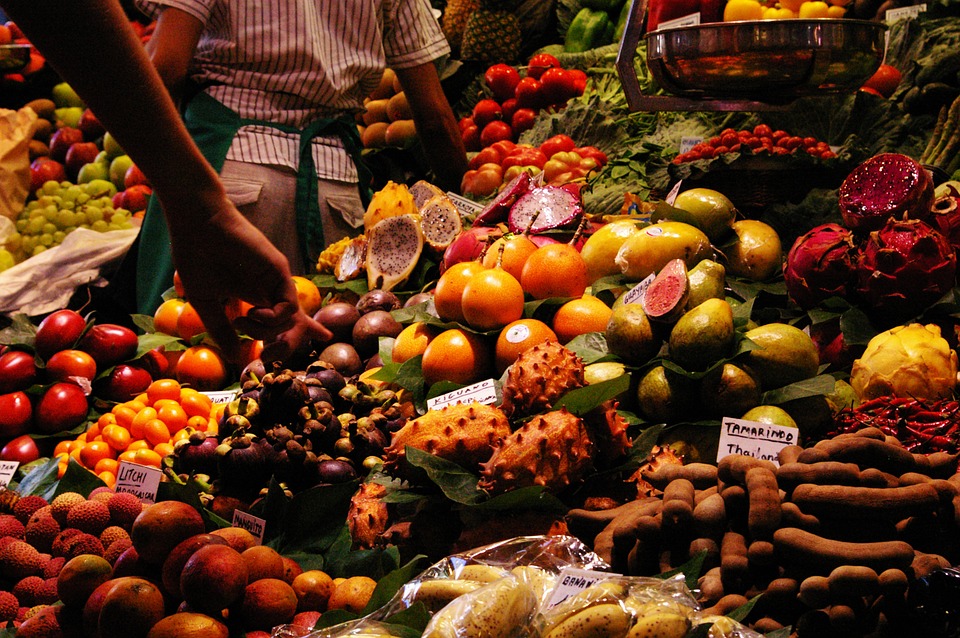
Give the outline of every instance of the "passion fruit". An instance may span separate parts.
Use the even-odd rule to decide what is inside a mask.
[[[711,256],[710,240],[705,233],[692,225],[681,222],[665,221],[645,227],[625,240],[614,259],[627,281],[640,281],[659,271],[672,259],[682,259],[688,268],[692,268],[701,260]]]

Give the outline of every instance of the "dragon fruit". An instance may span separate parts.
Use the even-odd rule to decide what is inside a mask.
[[[880,229],[890,217],[916,219],[928,219],[934,200],[934,184],[924,167],[908,156],[896,153],[882,153],[869,159],[854,169],[841,184],[838,194],[840,210],[844,224],[852,230],[866,232]]]
[[[947,194],[937,198],[933,205],[929,222],[934,228],[944,235],[956,251],[960,251],[960,208],[957,204],[957,196]]]
[[[866,304],[880,314],[892,319],[902,319],[914,316],[941,298],[955,284],[957,256],[945,237],[924,221],[890,219],[882,229],[872,232],[862,248],[857,266],[857,293]]]
[[[852,231],[837,224],[827,223],[816,227],[796,239],[787,256],[784,268],[784,277],[789,297],[802,308],[809,309],[825,299],[834,296],[843,297],[848,294],[855,270],[855,246]]]
[[[401,284],[409,277],[418,262],[424,246],[424,239],[418,219],[410,214],[383,218],[366,233],[368,242],[366,261],[368,284],[370,290],[378,288],[388,291]]]
[[[453,201],[445,193],[432,198],[419,207],[420,225],[425,240],[430,249],[436,254],[442,254],[456,238],[463,228],[461,216]]]
[[[920,399],[940,399],[952,397],[957,384],[958,357],[941,334],[940,328],[934,324],[924,325],[913,323],[903,326],[898,326],[877,335],[870,340],[862,356],[854,362],[851,372],[850,383],[860,400],[867,400],[887,395]]]
[[[504,186],[500,191],[481,211],[474,220],[473,225],[478,226],[491,226],[505,220],[512,206],[519,198],[530,190],[531,181],[528,172],[521,172]]]
[[[582,204],[580,198],[568,190],[558,186],[542,186],[531,190],[519,197],[510,209],[508,217],[508,226],[511,232],[518,234],[528,232],[534,234],[571,225],[578,221],[583,213]]]
[[[473,261],[478,259],[490,243],[502,234],[499,228],[474,226],[469,229],[462,230],[446,249],[443,254],[440,266],[441,273],[451,266],[464,261]]]

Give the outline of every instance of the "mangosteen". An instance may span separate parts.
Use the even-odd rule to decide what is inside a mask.
[[[315,378],[319,380],[324,387],[333,394],[337,394],[344,386],[346,382],[343,375],[336,368],[319,368],[315,370],[308,371],[307,378]]]
[[[406,308],[428,302],[433,299],[433,294],[428,292],[421,292],[411,296],[404,302],[403,307]]]
[[[240,382],[241,386],[245,385],[248,381],[253,382],[258,384],[263,377],[268,372],[262,359],[258,358],[253,360],[245,366],[240,376]]]
[[[354,324],[360,319],[361,314],[355,305],[345,302],[333,302],[322,307],[315,314],[313,318],[327,328],[333,333],[332,342],[345,341],[350,340]]]
[[[335,371],[344,377],[352,376],[362,371],[362,361],[356,349],[350,343],[338,342],[329,345],[320,353],[319,358],[329,363],[334,366]]]
[[[393,318],[389,312],[382,310],[374,310],[362,315],[352,329],[352,343],[361,357],[368,358],[377,353],[379,348],[379,337],[396,337],[404,327]]]
[[[394,293],[380,289],[374,289],[361,296],[355,307],[362,316],[373,311],[380,310],[388,312],[400,308],[402,304],[400,300]]]
[[[329,459],[320,461],[317,465],[317,473],[322,483],[344,483],[354,479],[358,476],[355,469],[349,462],[338,459]]]
[[[378,351],[378,353],[370,357],[367,361],[365,365],[365,370],[369,370],[374,368],[383,367],[383,362],[382,358]]]

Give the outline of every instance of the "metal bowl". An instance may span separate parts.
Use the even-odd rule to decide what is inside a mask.
[[[653,77],[667,92],[688,97],[705,98],[745,98],[769,101],[790,100],[798,97],[846,92],[856,89],[878,69],[883,57],[886,25],[871,21],[847,19],[783,19],[775,20],[719,22],[652,31],[646,35],[646,60]]]
[[[0,45],[0,72],[17,72],[26,67],[30,59],[31,46],[28,44],[9,44],[5,45]]]

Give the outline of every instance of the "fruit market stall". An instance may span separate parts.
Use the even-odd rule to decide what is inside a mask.
[[[327,248],[310,276],[294,277],[301,307],[333,331],[331,342],[310,344],[284,364],[264,364],[257,340],[244,338],[244,361],[228,364],[177,284],[153,316],[117,314],[87,282],[57,308],[5,311],[0,333],[0,623],[3,636],[304,636],[539,635],[554,638],[668,636],[849,636],[956,635],[960,428],[957,399],[957,201],[960,197],[956,10],[946,1],[888,25],[887,57],[862,90],[799,98],[774,109],[649,111],[632,108],[618,74],[616,29],[626,29],[631,3],[563,0],[511,11],[500,4],[447,2],[443,25],[461,62],[455,106],[471,161],[458,196],[431,184],[402,93],[388,70],[357,123],[377,182],[360,232]],[[30,108],[31,186],[5,242],[14,269],[28,270],[78,234],[131,235],[150,186],[67,86],[38,76],[15,109]],[[633,66],[643,95],[666,96],[639,44]],[[851,3],[845,10],[860,20],[883,19],[869,3]],[[781,2],[767,10],[809,12],[817,8]],[[751,0],[737,0],[737,11],[755,11]],[[231,300],[233,317],[249,309]]]

